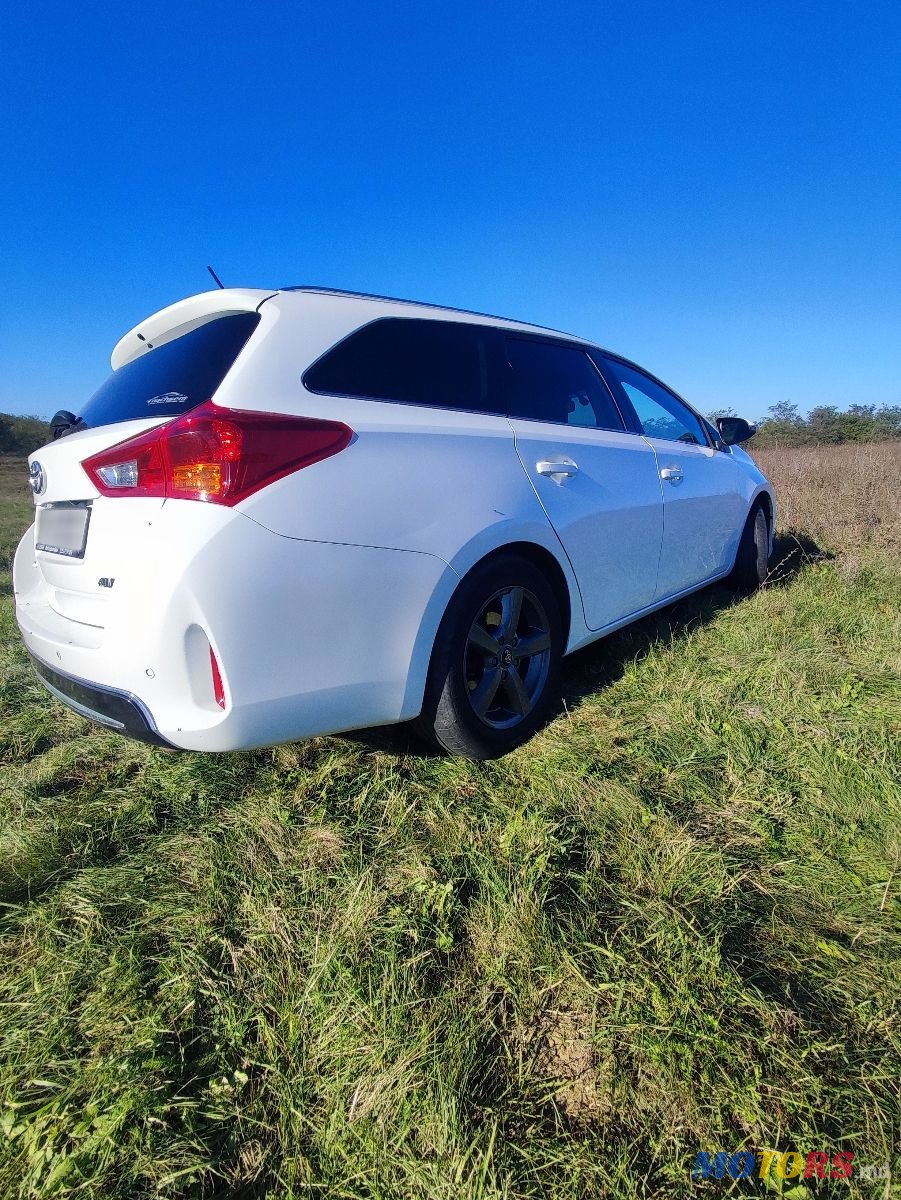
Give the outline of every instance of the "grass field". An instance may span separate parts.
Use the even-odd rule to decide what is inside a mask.
[[[771,586],[743,602],[716,587],[566,660],[564,709],[548,729],[508,759],[486,765],[422,756],[400,731],[221,756],[167,755],[99,731],[49,699],[32,677],[17,639],[7,581],[0,616],[0,1196],[171,1197],[618,1197],[723,1194],[728,1184],[689,1182],[698,1149],[853,1150],[858,1165],[898,1163],[901,1122],[901,856],[898,446],[760,452],[780,496],[782,533]],[[22,463],[2,463],[0,552],[7,553],[29,514]],[[769,1182],[787,1195],[889,1195],[858,1174],[840,1183]],[[766,1190],[751,1180],[732,1191]]]

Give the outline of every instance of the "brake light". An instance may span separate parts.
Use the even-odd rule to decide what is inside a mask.
[[[143,496],[192,499],[230,506],[280,478],[340,452],[350,443],[354,432],[341,422],[228,409],[207,403],[189,413],[83,460],[82,466],[98,490],[105,496]]]

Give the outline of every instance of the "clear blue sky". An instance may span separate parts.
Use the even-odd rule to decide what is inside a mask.
[[[0,410],[48,415],[59,406],[75,409],[106,376],[111,345],[145,314],[209,285],[208,261],[229,284],[263,286],[311,282],[430,300],[527,319],[592,338],[647,365],[704,410],[729,404],[751,418],[785,398],[800,404],[901,401],[901,5],[837,0],[763,2],[473,3],[164,3],[150,5],[33,3],[8,9],[0,49],[0,213]]]

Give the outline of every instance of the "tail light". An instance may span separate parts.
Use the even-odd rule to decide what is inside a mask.
[[[227,409],[208,402],[189,413],[122,442],[84,460],[82,466],[98,490],[105,496],[142,496],[190,499],[232,506],[265,485],[344,450],[353,436],[352,430],[340,422]]]

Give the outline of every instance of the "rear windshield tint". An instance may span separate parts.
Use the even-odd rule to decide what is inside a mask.
[[[115,371],[82,408],[79,416],[85,427],[96,427],[139,418],[174,416],[185,412],[211,399],[259,322],[259,313],[236,313],[219,317],[176,339],[151,350]]]

